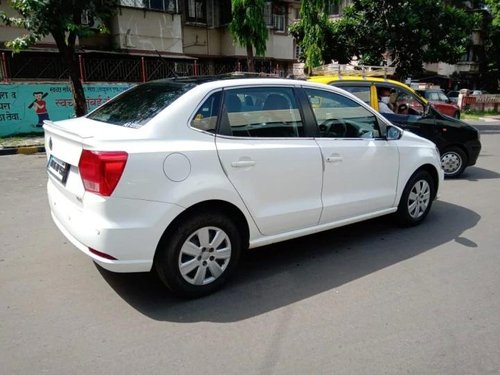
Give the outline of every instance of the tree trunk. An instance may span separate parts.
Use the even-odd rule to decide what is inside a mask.
[[[80,80],[79,71],[79,66],[74,52],[73,50],[72,57],[68,62],[69,66],[70,76],[70,80],[73,97],[74,103],[74,108],[76,117],[81,117],[87,113],[87,105],[84,91],[82,83]]]
[[[251,44],[247,44],[246,48],[247,50],[247,66],[248,72],[255,72],[254,61],[253,48]]]
[[[69,47],[66,43],[64,34],[52,31],[52,34],[60,52],[63,62],[69,71],[70,85],[73,97],[74,110],[76,117],[81,117],[87,113],[87,105],[82,83],[80,80],[79,67],[74,47]]]

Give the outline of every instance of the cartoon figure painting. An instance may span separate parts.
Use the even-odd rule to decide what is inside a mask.
[[[40,92],[34,92],[33,95],[36,99],[27,107],[31,109],[33,106],[38,118],[38,122],[35,127],[42,127],[43,125],[43,121],[45,120],[49,120],[49,115],[47,111],[46,104],[47,103],[43,100],[48,94],[49,93],[45,93],[38,91]]]

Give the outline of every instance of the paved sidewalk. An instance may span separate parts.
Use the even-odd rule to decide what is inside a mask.
[[[23,154],[31,154],[39,152],[45,152],[44,143],[44,138],[42,133],[40,136],[20,137],[14,137],[0,138],[0,155]]]

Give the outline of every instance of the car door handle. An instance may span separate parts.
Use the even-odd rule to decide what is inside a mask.
[[[235,168],[239,168],[255,166],[256,162],[252,160],[239,160],[241,161],[236,161],[231,163],[231,166]]]
[[[326,158],[326,161],[330,163],[338,163],[343,161],[343,157],[339,156],[331,156]]]

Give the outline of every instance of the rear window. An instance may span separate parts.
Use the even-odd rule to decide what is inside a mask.
[[[116,125],[133,128],[139,128],[145,124],[160,112],[182,95],[193,88],[197,84],[189,83],[166,82],[152,82],[139,85],[127,91],[106,103],[102,106],[88,115],[87,117],[94,120]]]

